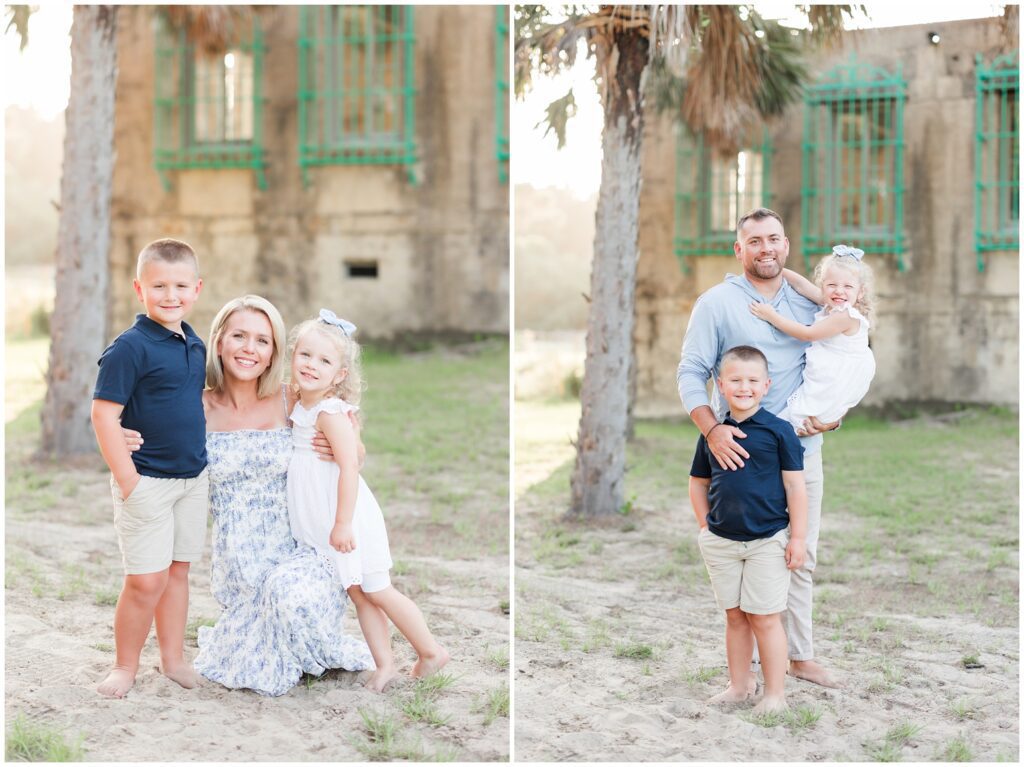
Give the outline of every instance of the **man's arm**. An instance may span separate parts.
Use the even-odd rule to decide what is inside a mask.
[[[719,422],[709,405],[695,407],[689,415],[706,439],[709,450],[723,469],[735,470],[744,466],[743,458],[749,458],[749,453],[735,440],[745,438],[746,434],[739,428]]]
[[[804,564],[806,553],[807,515],[807,495],[803,471],[783,471],[781,472],[783,484],[785,489],[790,520],[790,540],[786,549],[786,555],[787,567],[792,570],[799,569]]]
[[[92,403],[91,418],[100,451],[122,493],[122,498],[127,499],[139,481],[140,476],[133,462],[120,425],[120,417],[124,407],[122,404],[102,399],[94,399]]]

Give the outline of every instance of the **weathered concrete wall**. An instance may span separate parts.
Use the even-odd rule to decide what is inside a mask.
[[[419,158],[414,185],[405,166],[326,166],[309,170],[311,185],[303,186],[298,160],[297,48],[298,8],[280,5],[265,21],[264,132],[267,190],[259,190],[255,174],[248,170],[171,170],[172,190],[164,192],[154,165],[154,9],[127,5],[119,15],[119,70],[116,123],[110,336],[130,323],[139,306],[130,288],[136,254],[145,243],[160,236],[180,237],[196,247],[205,288],[190,321],[204,337],[215,312],[230,298],[252,291],[276,303],[290,326],[326,306],[357,323],[368,336],[384,337],[411,331],[507,332],[509,326],[508,185],[500,181],[495,153],[494,12],[493,7],[421,6],[415,9],[416,131]],[[378,278],[348,277],[345,262],[377,261]]]
[[[819,56],[809,71],[822,73],[856,53],[857,58],[892,70],[899,62],[907,87],[904,118],[905,162],[904,228],[908,245],[901,274],[895,256],[866,256],[875,273],[879,315],[870,341],[879,367],[865,404],[879,405],[897,401],[945,401],[1017,404],[1018,387],[1018,252],[989,253],[984,272],[977,272],[974,250],[975,53],[982,53],[987,63],[1006,49],[997,18],[853,32],[846,34],[843,49]],[[693,303],[700,293],[741,267],[733,257],[690,257],[685,274],[673,253],[674,137],[669,120],[651,118],[645,138],[637,308],[638,414],[681,413],[675,380],[681,342]],[[772,207],[783,217],[791,244],[788,266],[805,272],[800,242],[802,102],[791,107],[771,129],[775,152],[772,159]],[[930,45],[926,32],[939,31],[941,44]],[[809,254],[812,266],[825,254]]]

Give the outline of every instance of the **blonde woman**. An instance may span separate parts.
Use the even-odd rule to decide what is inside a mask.
[[[200,675],[231,688],[250,689],[265,695],[280,696],[296,684],[304,673],[319,675],[331,667],[355,671],[375,668],[366,643],[343,633],[342,620],[349,600],[344,589],[335,581],[330,561],[313,547],[295,542],[290,532],[286,492],[287,470],[292,454],[292,437],[287,416],[294,404],[284,384],[285,327],[278,309],[260,296],[248,295],[227,302],[212,322],[207,359],[207,387],[203,395],[210,479],[210,507],[213,518],[211,588],[223,611],[214,626],[199,628],[199,652],[193,664]]]

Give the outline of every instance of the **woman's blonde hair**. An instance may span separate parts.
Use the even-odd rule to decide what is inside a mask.
[[[363,387],[361,364],[361,349],[359,344],[349,335],[342,328],[319,319],[310,319],[301,323],[292,330],[289,336],[289,359],[294,353],[295,347],[299,339],[308,332],[319,332],[333,344],[339,356],[342,368],[347,371],[342,381],[330,390],[330,395],[343,400],[353,405],[359,404]],[[295,389],[295,383],[291,382],[291,386]]]
[[[284,359],[286,344],[286,333],[284,321],[275,306],[264,298],[254,295],[246,295],[230,301],[222,307],[212,322],[207,350],[206,379],[206,388],[216,391],[222,391],[224,384],[224,375],[222,363],[217,351],[217,347],[223,335],[228,320],[236,311],[250,311],[262,313],[268,320],[271,326],[273,338],[273,348],[270,363],[265,371],[259,376],[257,394],[260,399],[279,393],[284,377]]]
[[[873,271],[865,261],[848,255],[839,255],[832,253],[821,259],[814,272],[814,283],[821,289],[825,274],[829,268],[833,267],[845,269],[855,274],[860,282],[861,288],[859,295],[854,303],[854,307],[866,318],[873,331],[875,323],[875,303]]]

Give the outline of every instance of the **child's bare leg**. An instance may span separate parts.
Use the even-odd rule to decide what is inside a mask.
[[[753,694],[750,688],[751,677],[750,668],[753,651],[753,635],[745,613],[737,607],[726,610],[726,627],[725,638],[729,678],[729,684],[726,690],[708,700],[709,704],[741,702],[748,699]]]
[[[383,611],[372,602],[359,586],[355,585],[348,589],[348,593],[356,608],[360,627],[374,659],[376,669],[365,684],[366,688],[376,692],[383,692],[389,682],[397,676],[397,670],[391,646],[390,631],[387,617]]]
[[[411,672],[412,677],[423,677],[439,671],[450,659],[448,652],[438,643],[429,630],[422,613],[412,600],[399,592],[391,585],[381,590],[365,593],[368,599],[385,612],[398,629],[402,633],[419,656]]]
[[[764,696],[754,709],[755,715],[788,709],[785,699],[785,680],[787,665],[787,641],[781,618],[781,612],[765,615],[747,614],[748,621],[756,638],[759,650],[764,678]]]
[[[103,695],[121,698],[133,687],[138,668],[141,652],[153,621],[155,609],[167,585],[168,570],[154,573],[127,575],[115,609],[114,630],[116,653],[115,664],[109,674],[98,686],[97,691]]]
[[[173,561],[169,569],[167,586],[155,609],[156,632],[161,656],[160,671],[170,679],[185,688],[194,688],[198,682],[191,664],[184,659],[184,642],[189,600],[189,586],[188,579],[190,563]]]

